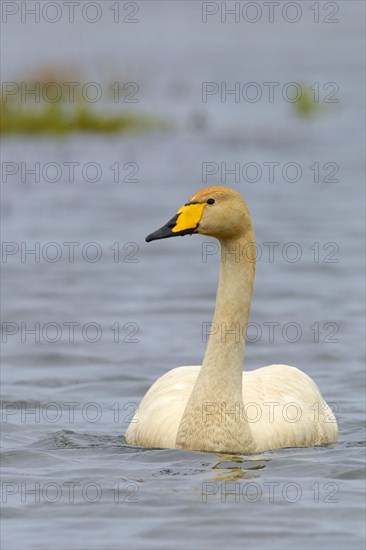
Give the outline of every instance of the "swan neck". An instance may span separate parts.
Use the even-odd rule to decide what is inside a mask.
[[[214,317],[211,326],[211,332],[202,365],[178,429],[176,443],[177,447],[195,450],[229,451],[235,452],[243,448],[254,452],[255,446],[249,425],[243,413],[244,407],[242,392],[243,363],[246,333],[251,301],[255,271],[255,259],[250,259],[249,247],[255,251],[254,234],[252,230],[248,236],[230,241],[221,241],[221,265]]]
[[[221,262],[219,283],[217,293],[214,317],[210,331],[210,335],[202,366],[202,375],[209,374],[210,378],[217,377],[226,383],[230,382],[232,387],[228,388],[231,393],[235,389],[241,396],[243,363],[244,357],[246,332],[249,318],[255,273],[255,247],[254,232],[238,240],[221,241]]]

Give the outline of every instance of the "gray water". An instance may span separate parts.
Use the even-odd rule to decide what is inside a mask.
[[[17,165],[20,172],[2,180],[3,239],[10,254],[3,254],[3,322],[2,367],[3,422],[2,427],[2,549],[155,549],[159,548],[364,549],[364,430],[363,301],[364,253],[362,245],[364,222],[363,151],[364,141],[363,62],[364,2],[337,2],[339,23],[324,23],[325,3],[319,2],[321,23],[314,23],[310,3],[302,2],[302,18],[293,25],[278,16],[272,25],[264,17],[254,25],[245,21],[221,23],[219,14],[202,23],[200,2],[139,2],[138,24],[111,24],[110,2],[104,2],[102,19],[93,25],[76,16],[74,23],[23,23],[16,16],[3,26],[3,82],[25,78],[41,66],[77,66],[84,82],[138,81],[140,102],[122,107],[166,116],[173,123],[169,130],[127,136],[77,135],[63,139],[39,137],[4,139],[2,160]],[[293,364],[313,377],[336,412],[340,430],[339,441],[329,447],[278,450],[257,455],[231,455],[135,448],[125,444],[123,435],[141,398],[156,379],[172,367],[200,363],[205,349],[204,326],[212,318],[220,258],[210,239],[197,236],[146,244],[145,236],[165,223],[198,187],[223,183],[241,191],[250,209],[260,250],[245,363],[248,370],[272,363]],[[339,103],[320,103],[320,113],[306,121],[296,116],[291,104],[281,99],[222,103],[217,95],[201,101],[201,87],[204,82],[250,83],[279,82],[319,82],[322,99],[326,83],[337,83]],[[202,162],[262,168],[259,180],[249,170],[247,179],[218,173],[203,180]],[[52,183],[52,169],[36,183],[31,175],[21,177],[21,161],[27,168],[52,162],[63,168],[59,181]],[[133,170],[126,163],[137,163],[136,182],[114,182],[110,166],[120,162],[122,179]],[[100,164],[101,181],[89,182],[80,169],[90,162]],[[283,178],[282,171],[289,162],[302,168],[298,182],[290,169]],[[79,162],[71,183],[64,162]],[[277,162],[274,182],[268,176],[268,162]],[[314,175],[314,163],[320,163],[319,182]],[[269,335],[269,323],[276,323],[273,338]],[[277,243],[271,258],[269,242]],[[23,253],[35,247],[36,255]],[[68,254],[74,246],[73,262]]]

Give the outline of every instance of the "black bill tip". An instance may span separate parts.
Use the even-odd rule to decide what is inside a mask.
[[[180,236],[191,235],[196,232],[199,224],[193,228],[188,228],[177,232],[173,232],[174,227],[175,228],[177,220],[179,214],[177,214],[162,227],[147,236],[145,239],[146,242]]]
[[[154,232],[150,234],[145,238],[146,242],[150,242],[154,240],[156,240],[168,238],[176,236],[176,234],[171,230],[175,227],[178,216],[179,215],[175,215],[172,219],[168,221],[165,225]]]
[[[154,233],[150,234],[145,238],[146,243],[147,242],[150,242],[156,239],[156,237],[154,237]]]

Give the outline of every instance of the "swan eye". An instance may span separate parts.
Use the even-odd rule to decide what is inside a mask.
[[[210,204],[211,205],[215,203],[215,199],[211,198],[207,200],[207,204]]]

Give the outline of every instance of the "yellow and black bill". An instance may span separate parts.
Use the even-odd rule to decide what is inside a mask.
[[[177,214],[162,227],[146,237],[146,242],[178,236],[182,236],[195,233],[197,231],[202,215],[206,203],[188,203],[178,210]]]

